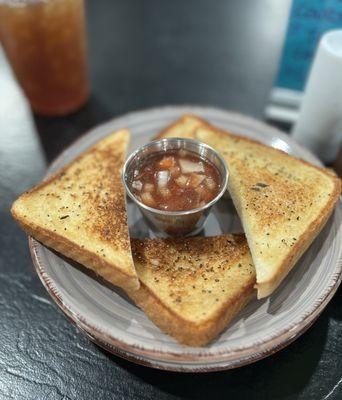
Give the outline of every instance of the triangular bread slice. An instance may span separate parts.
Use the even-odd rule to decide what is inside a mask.
[[[241,220],[256,268],[258,296],[260,298],[270,295],[278,286],[320,231],[331,214],[341,193],[341,182],[334,172],[324,168],[319,168],[289,155],[283,151],[272,148],[253,140],[217,129],[199,118],[190,115],[185,116],[161,133],[160,138],[173,136],[194,138],[210,145],[222,154],[226,161],[230,171],[228,189]]]
[[[55,250],[93,270],[106,280],[127,290],[134,290],[139,288],[139,281],[136,274],[132,258],[127,221],[125,193],[121,178],[121,171],[125,158],[130,135],[127,130],[121,130],[106,137],[47,180],[22,195],[14,203],[11,210],[14,217],[28,234]]]
[[[141,283],[140,290],[128,294],[135,302],[162,331],[169,334],[181,343],[193,346],[203,346],[216,337],[255,294],[254,286],[255,282],[255,271],[248,246],[244,235],[224,235],[215,237],[203,237],[132,240],[132,248],[135,265]]]

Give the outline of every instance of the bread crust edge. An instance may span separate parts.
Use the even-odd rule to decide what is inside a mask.
[[[296,242],[288,256],[284,259],[277,272],[270,280],[260,281],[257,280],[256,287],[258,291],[258,299],[266,297],[273,293],[283,280],[288,274],[321,231],[332,214],[337,203],[341,192],[341,181],[336,177],[334,184],[334,189],[326,206],[317,217],[314,221],[311,222],[308,228],[300,237]]]
[[[263,143],[256,140],[221,129],[216,127],[212,125],[207,121],[199,117],[192,114],[185,114],[176,121],[164,129],[159,134],[155,136],[155,139],[162,138],[167,134],[169,130],[185,121],[185,120],[189,118],[197,120],[201,124],[192,130],[195,135],[197,129],[203,127],[207,127],[220,134],[234,137],[246,142],[250,143],[257,144],[265,148],[270,148],[275,151],[290,158],[294,159],[308,166],[312,167],[321,172],[326,174],[331,177],[335,177],[336,179],[340,180],[334,171],[328,168],[322,167],[317,166],[306,161],[291,155],[287,153],[282,150],[269,146]]]
[[[50,247],[66,256],[90,269],[111,283],[124,289],[133,291],[139,289],[140,283],[137,276],[129,274],[121,270],[119,266],[109,263],[94,253],[82,247],[70,240],[60,235],[31,222],[26,222],[23,216],[18,213],[16,209],[16,202],[14,202],[11,209],[11,213],[13,217],[26,233],[41,242],[48,247]]]
[[[255,276],[245,286],[238,296],[222,304],[219,310],[210,318],[201,323],[197,323],[186,320],[176,313],[166,305],[142,282],[140,282],[140,289],[133,292],[127,292],[128,296],[134,301],[137,306],[143,310],[146,314],[164,333],[168,334],[174,338],[180,343],[190,346],[204,346],[213,340],[244,307],[255,295],[255,291],[254,287],[255,281]]]
[[[333,171],[327,168],[316,166],[308,162],[290,155],[280,149],[272,148],[273,150],[296,160],[305,165],[313,168],[333,179],[334,183],[334,187],[326,206],[317,217],[309,226],[308,230],[302,235],[293,247],[290,253],[283,261],[274,277],[268,280],[257,282],[255,286],[258,292],[258,299],[266,297],[272,294],[291,270],[317,236],[325,224],[332,213],[341,193],[341,181]],[[258,141],[217,128],[201,118],[191,114],[186,114],[172,124],[165,128],[156,138],[162,138],[169,130],[185,121],[188,117],[197,120],[200,125],[192,130],[195,135],[197,130],[202,127],[206,127],[222,135],[226,135],[238,138],[246,142],[256,144],[266,148],[270,147]],[[235,205],[234,194],[230,193]]]

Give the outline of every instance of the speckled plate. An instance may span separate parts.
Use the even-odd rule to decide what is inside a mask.
[[[201,372],[233,368],[256,361],[277,351],[292,342],[314,322],[334,294],[341,280],[342,259],[341,254],[342,232],[340,203],[324,229],[284,282],[271,297],[260,301],[254,300],[242,311],[222,334],[208,346],[201,348],[187,347],[180,345],[167,335],[163,334],[121,291],[107,288],[30,237],[30,247],[37,272],[47,290],[66,315],[95,342],[113,353],[137,363],[165,370]],[[126,128],[132,131],[131,151],[144,143],[183,114],[194,113],[206,119],[215,125],[238,134],[249,136],[267,144],[281,149],[320,166],[319,161],[310,153],[295,143],[286,135],[263,123],[238,114],[207,107],[178,106],[157,108],[125,115],[95,128],[83,136],[61,154],[49,168],[48,174],[52,173],[100,139],[115,130]],[[223,199],[215,208],[209,219],[205,229],[206,235],[234,232],[241,230],[239,220],[229,199]],[[129,222],[132,235],[138,237],[151,235],[135,206],[129,202]]]

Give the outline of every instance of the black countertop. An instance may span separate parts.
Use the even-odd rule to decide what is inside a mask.
[[[63,148],[90,127],[127,111],[165,104],[207,104],[238,111],[261,118],[263,108],[272,84],[282,43],[290,1],[259,0],[175,1],[104,0],[88,2],[89,49],[91,68],[92,96],[88,104],[76,114],[63,118],[45,118],[31,115],[22,95],[16,88],[2,56],[0,55],[0,316],[0,399],[178,399],[182,398],[310,399],[342,399],[342,293],[340,289],[314,325],[301,337],[287,348],[259,362],[239,369],[202,375],[169,373],[135,365],[105,352],[93,344],[68,321],[48,296],[33,269],[25,234],[16,226],[9,213],[10,203],[22,192],[41,178],[47,165]]]

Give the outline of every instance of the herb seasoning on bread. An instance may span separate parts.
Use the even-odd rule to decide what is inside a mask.
[[[268,146],[251,139],[218,129],[198,117],[191,115],[185,115],[161,133],[157,138],[174,137],[195,139],[205,143],[217,150],[224,157],[230,172],[228,190],[241,220],[251,252],[256,270],[258,297],[263,298],[273,293],[324,226],[333,211],[341,192],[341,182],[334,172],[328,169],[317,167],[277,149]]]

